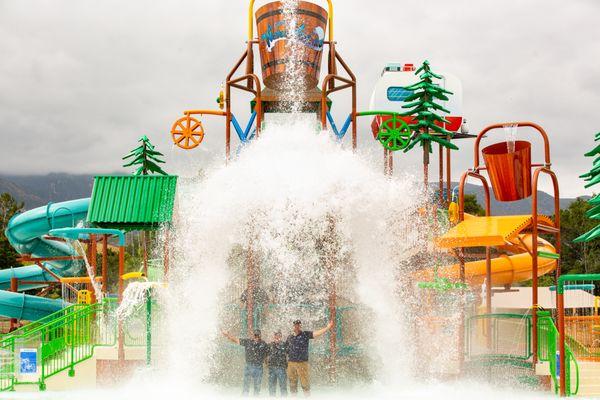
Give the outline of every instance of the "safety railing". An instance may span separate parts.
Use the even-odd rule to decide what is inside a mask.
[[[149,310],[146,302],[138,306],[134,312],[126,318],[123,324],[123,334],[125,346],[137,347],[146,346],[148,339],[147,334],[149,329],[153,339],[151,344],[154,346],[161,344],[161,340],[164,336],[160,334],[160,330],[163,326],[161,322],[160,314],[160,306],[156,301],[152,301]],[[149,318],[149,312],[152,316]]]
[[[550,313],[543,311],[538,311],[538,360],[542,362],[548,362],[551,376],[554,385],[555,393],[558,393],[560,385],[558,377],[562,366],[559,365],[557,353],[559,334]],[[579,367],[575,356],[568,345],[565,345],[565,391],[566,395],[576,395],[579,389]],[[575,376],[571,376],[571,367],[575,367]],[[572,388],[573,384],[573,377],[575,382],[574,389]]]
[[[19,328],[0,337],[0,342],[11,336],[21,336],[41,326],[46,324],[59,318],[67,315],[75,310],[77,305],[70,305],[60,310],[46,316],[36,321],[31,322]]]
[[[470,360],[481,359],[504,359],[527,360],[532,356],[531,341],[531,331],[532,323],[530,315],[503,313],[496,313],[494,314],[483,314],[470,317],[467,321],[467,356]]]
[[[95,346],[111,346],[116,344],[116,325],[110,315],[114,307],[114,303],[106,302],[89,305],[79,304],[70,306],[45,318],[46,323],[33,323],[3,338],[0,342],[0,391],[13,390],[16,384],[38,384],[41,391],[46,387],[45,381],[50,377],[68,369],[70,377],[74,375],[76,365],[92,357]]]
[[[0,391],[10,390],[14,387],[15,381],[15,371],[14,346],[14,342],[0,343]]]

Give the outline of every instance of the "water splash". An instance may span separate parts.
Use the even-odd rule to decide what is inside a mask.
[[[336,283],[339,304],[358,307],[367,310],[351,319],[345,335],[357,337],[355,345],[366,348],[362,361],[369,376],[380,374],[382,382],[409,378],[411,348],[399,347],[406,338],[406,311],[402,303],[403,288],[398,281],[401,261],[411,249],[422,244],[424,227],[416,211],[422,197],[414,179],[407,175],[390,179],[353,152],[342,149],[329,133],[316,134],[312,125],[305,121],[282,126],[273,124],[229,166],[212,170],[203,181],[193,180],[181,183],[178,196],[179,216],[176,220],[174,232],[175,261],[170,271],[168,304],[171,341],[169,369],[178,375],[193,376],[194,381],[210,382],[231,368],[231,357],[218,337],[218,328],[224,328],[237,335],[244,333],[238,309],[246,282],[245,263],[250,252],[261,271],[257,283],[267,294],[268,302],[279,306],[260,316],[265,337],[278,328],[290,332],[292,319],[302,318],[306,328],[317,329],[327,323],[325,312],[331,279]],[[326,339],[324,343],[314,342],[314,346],[327,346]],[[327,269],[328,260],[334,266]]]
[[[142,306],[145,304],[152,289],[156,287],[156,284],[152,282],[130,282],[123,292],[123,298],[115,312],[116,315],[119,320],[124,320],[130,316]]]
[[[299,0],[282,0],[283,17],[288,34],[288,39],[286,42],[287,53],[288,57],[285,61],[286,66],[282,91],[282,101],[289,108],[285,111],[291,114],[299,114],[304,107],[305,102],[304,98],[305,94],[301,89],[304,85],[304,77],[303,59],[305,55],[306,46],[299,40],[298,33],[298,19],[297,12]]]
[[[507,144],[508,153],[514,153],[515,151],[515,145],[517,134],[518,128],[518,124],[507,124],[503,126]]]
[[[95,269],[91,265],[88,259],[87,252],[82,243],[78,241],[70,241],[70,243],[79,255],[83,257],[84,262],[87,276],[89,277],[93,292],[96,302],[102,302],[103,296],[102,289],[100,283],[96,280],[96,276]],[[94,258],[96,255],[94,253]]]

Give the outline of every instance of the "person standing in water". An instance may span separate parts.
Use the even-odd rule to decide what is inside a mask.
[[[259,330],[255,330],[252,339],[243,339],[237,338],[231,335],[226,331],[222,331],[223,336],[234,343],[243,346],[245,349],[245,359],[246,363],[244,371],[243,386],[242,395],[249,396],[251,380],[253,384],[253,394],[257,397],[260,393],[263,375],[263,364],[269,352],[269,347],[261,338],[261,333]]]
[[[296,395],[298,390],[298,381],[299,379],[305,396],[310,396],[310,383],[308,359],[309,340],[316,338],[324,334],[333,327],[334,323],[330,321],[326,327],[316,331],[303,331],[300,319],[293,322],[293,333],[287,338],[288,360],[288,370],[287,370],[290,386],[290,391],[292,395]]]
[[[282,335],[281,331],[277,331],[274,335],[273,342],[269,344],[269,354],[268,358],[269,376],[269,392],[270,396],[275,396],[278,384],[280,388],[280,393],[282,397],[287,397],[287,375],[286,371],[288,366],[287,357],[287,343],[282,340]]]

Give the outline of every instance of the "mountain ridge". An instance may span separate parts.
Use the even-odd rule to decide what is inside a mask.
[[[17,201],[25,203],[25,208],[29,209],[45,205],[49,202],[58,202],[91,196],[95,174],[50,173],[45,175],[18,175],[0,174],[0,193],[9,192]],[[498,202],[491,192],[491,206],[493,215],[527,214],[531,213],[531,198],[513,202]],[[538,209],[540,214],[549,215],[554,215],[554,201],[551,195],[542,191],[538,191]],[[482,186],[466,183],[465,192],[476,196],[477,200],[483,207],[485,203],[484,191]],[[560,205],[561,209],[567,208],[576,198],[560,198]],[[459,183],[453,182],[451,187],[456,187]],[[438,189],[436,185],[432,184],[432,190]],[[586,199],[590,196],[580,196],[580,198]],[[121,172],[115,175],[123,175]]]

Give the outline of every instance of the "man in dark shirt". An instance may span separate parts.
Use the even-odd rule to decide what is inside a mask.
[[[274,334],[274,340],[269,346],[269,355],[268,359],[269,375],[269,392],[270,396],[275,396],[277,384],[279,384],[281,397],[287,397],[287,375],[286,371],[288,362],[287,361],[287,343],[282,341],[282,333],[279,331]]]
[[[245,348],[245,358],[246,364],[244,372],[243,386],[243,390],[242,394],[246,397],[249,393],[251,380],[253,383],[253,391],[255,396],[259,396],[260,392],[263,374],[263,364],[269,352],[269,347],[261,338],[261,333],[259,330],[255,330],[252,339],[240,339],[230,335],[227,331],[222,331],[223,336],[224,336],[232,342],[240,345]]]
[[[302,331],[301,320],[294,321],[293,333],[287,338],[288,354],[288,374],[290,385],[290,391],[293,395],[297,394],[298,388],[297,389],[299,379],[305,396],[310,396],[310,384],[308,358],[309,340],[321,336],[333,327],[333,322],[330,322],[326,327],[316,331]]]

